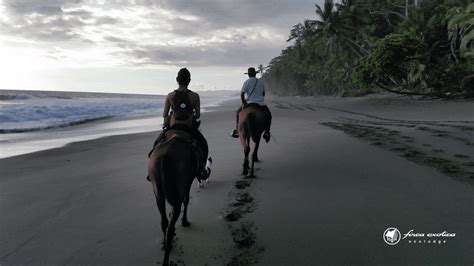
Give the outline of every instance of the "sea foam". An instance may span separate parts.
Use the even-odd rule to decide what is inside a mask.
[[[163,108],[165,96],[161,95],[138,95],[91,93],[28,91],[12,91],[0,90],[0,158],[2,158],[64,146],[69,143],[93,139],[108,136],[155,131],[161,129]],[[208,91],[199,93],[201,97],[201,111],[205,111],[226,100],[239,98],[239,91]]]
[[[69,126],[112,117],[128,117],[133,116],[159,113],[163,107],[164,96],[109,94],[87,93],[43,92],[23,92],[16,94],[12,91],[0,91],[0,133],[8,133],[32,131],[44,129]]]

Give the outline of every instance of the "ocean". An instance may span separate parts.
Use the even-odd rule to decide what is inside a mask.
[[[4,158],[63,146],[73,142],[89,140],[107,136],[147,132],[160,130],[162,126],[162,114],[165,95],[148,95],[101,93],[66,92],[52,91],[28,91],[0,90],[0,158]],[[239,91],[204,91],[199,93],[201,100],[201,111],[205,112],[224,101],[238,98]]]

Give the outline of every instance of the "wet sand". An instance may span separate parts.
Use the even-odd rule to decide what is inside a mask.
[[[239,141],[229,137],[238,101],[228,102],[211,112],[203,114],[202,130],[209,142],[211,155],[214,161],[211,182],[203,189],[193,185],[188,216],[192,225],[188,229],[177,225],[177,235],[171,259],[179,265],[246,265],[254,263],[264,265],[312,265],[320,263],[380,263],[401,264],[411,263],[442,264],[451,263],[472,264],[474,260],[474,231],[473,227],[474,207],[474,102],[422,102],[384,95],[355,99],[274,97],[267,100],[274,116],[273,141],[262,144],[256,179],[241,179],[243,153]],[[160,220],[150,184],[145,181],[147,152],[157,132],[110,137],[71,144],[65,147],[0,160],[0,264],[83,264],[159,265],[162,259]],[[403,234],[412,229],[417,232],[451,232],[457,235],[444,243],[408,243],[409,237],[394,246],[386,245],[381,235],[389,227],[397,227]]]

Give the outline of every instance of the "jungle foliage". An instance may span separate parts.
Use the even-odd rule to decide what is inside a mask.
[[[294,26],[288,40],[292,44],[282,51],[281,55],[271,60],[263,76],[271,93],[282,95],[349,95],[356,96],[384,90],[403,94],[418,95],[441,98],[474,97],[474,4],[469,0],[344,0],[337,4],[330,0],[326,0],[323,6],[315,5],[315,10],[318,20],[307,20]]]

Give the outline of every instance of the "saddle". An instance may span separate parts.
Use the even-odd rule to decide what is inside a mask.
[[[261,106],[259,104],[255,103],[248,103],[242,108],[244,109],[250,107],[255,107],[261,109]]]
[[[170,141],[174,139],[180,139],[184,140],[188,142],[193,142],[193,140],[192,136],[190,132],[184,130],[171,128],[171,129],[166,132],[163,141],[164,142]]]
[[[247,109],[245,108],[253,107],[261,111],[262,112],[263,112],[265,119],[266,120],[268,121],[270,115],[267,111],[267,109],[262,106],[258,105],[260,104],[254,103],[249,103],[244,106],[243,106],[242,110]]]
[[[166,154],[173,141],[181,141],[188,142],[192,147],[193,152],[195,156],[198,170],[200,167],[200,162],[204,160],[204,155],[196,139],[194,139],[191,131],[188,127],[179,125],[175,125],[165,132],[164,138],[157,145],[154,149],[157,153],[157,157],[160,158],[165,154]]]

